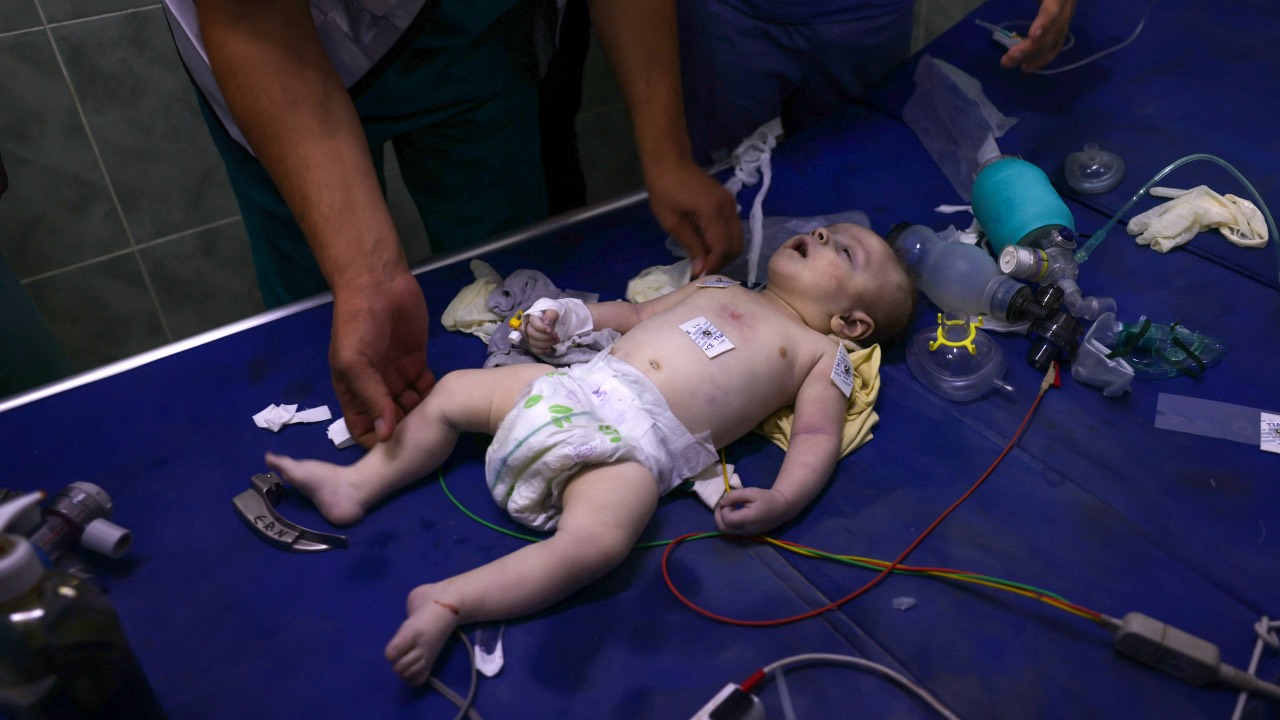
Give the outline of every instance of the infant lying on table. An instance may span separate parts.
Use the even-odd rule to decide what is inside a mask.
[[[622,562],[655,512],[660,496],[715,462],[718,450],[743,436],[776,409],[795,406],[789,448],[772,488],[747,487],[727,493],[715,509],[715,523],[722,532],[746,536],[766,532],[796,516],[825,486],[839,457],[849,383],[847,352],[831,336],[868,343],[892,336],[908,324],[915,292],[889,244],[868,228],[843,223],[789,239],[768,261],[768,285],[756,293],[720,276],[706,276],[662,297],[638,304],[621,301],[585,305],[575,300],[548,301],[560,308],[526,316],[524,327],[531,350],[544,357],[561,341],[554,329],[563,314],[588,318],[593,329],[612,328],[624,335],[589,362],[553,370],[538,362],[448,373],[397,428],[394,436],[348,467],[267,453],[266,464],[310,498],[329,521],[339,525],[354,523],[388,494],[426,477],[446,460],[461,432],[495,433],[486,457],[486,477],[495,500],[519,522],[555,534],[468,572],[415,588],[408,596],[408,617],[386,647],[385,655],[407,684],[424,684],[447,638],[459,625],[528,615],[556,603]]]

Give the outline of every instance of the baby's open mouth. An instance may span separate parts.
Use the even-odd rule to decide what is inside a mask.
[[[794,240],[793,249],[803,257],[807,258],[808,244],[807,238],[803,236],[799,236]]]

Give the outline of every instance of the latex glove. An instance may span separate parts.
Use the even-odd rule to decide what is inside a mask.
[[[1256,206],[1247,200],[1230,194],[1223,196],[1203,185],[1187,190],[1159,187],[1150,189],[1151,196],[1173,198],[1168,201],[1132,218],[1126,228],[1130,234],[1137,235],[1136,243],[1149,246],[1163,253],[1187,242],[1200,232],[1215,228],[1230,241],[1243,247],[1261,247],[1268,241],[1268,231],[1265,220]]]
[[[1000,61],[1000,66],[1009,69],[1020,67],[1023,72],[1030,72],[1041,68],[1053,60],[1061,49],[1067,36],[1074,11],[1075,0],[1042,0],[1036,17],[1028,30],[1026,39],[1009,49]]]
[[[330,352],[330,364],[334,388],[350,434],[366,448],[391,438],[398,420],[420,403],[436,382],[427,364],[428,312],[424,296],[415,278],[406,270],[383,283],[335,294]]]
[[[742,229],[735,200],[723,186],[690,160],[669,162],[658,168],[646,169],[645,178],[653,214],[663,230],[675,238],[689,253],[691,275],[695,278],[717,270],[741,254],[743,246]]]
[[[786,521],[792,516],[787,497],[777,490],[754,487],[747,487],[729,492],[724,495],[715,509],[716,526],[724,533],[743,536],[754,535],[769,531]]]

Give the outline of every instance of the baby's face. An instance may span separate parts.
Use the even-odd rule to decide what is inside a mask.
[[[797,312],[805,324],[817,331],[837,334],[846,339],[860,340],[873,334],[881,321],[890,329],[910,307],[910,284],[891,247],[878,235],[865,227],[849,224],[841,224],[815,230],[808,234],[791,238],[770,258],[768,290]]]
[[[862,301],[869,302],[884,289],[897,271],[897,264],[891,247],[877,234],[867,228],[852,224],[837,224],[791,238],[776,251],[769,261],[769,286],[795,302],[807,303],[824,312],[842,314]]]

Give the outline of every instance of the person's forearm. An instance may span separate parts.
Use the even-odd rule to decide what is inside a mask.
[[[376,284],[408,268],[370,158],[367,142],[351,99],[323,49],[305,0],[202,0],[197,4],[201,30],[214,74],[231,111],[251,147],[277,185],[301,227],[333,291]]]
[[[680,80],[679,49],[674,0],[591,0],[590,7],[592,22],[620,87],[633,124],[639,158],[646,175],[654,168],[673,161],[688,161],[692,154],[686,126]]]

